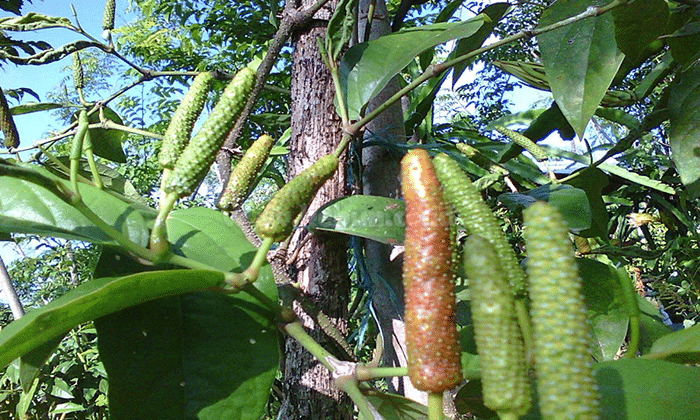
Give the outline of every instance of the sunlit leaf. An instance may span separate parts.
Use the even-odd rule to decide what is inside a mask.
[[[390,80],[424,50],[453,39],[464,38],[472,35],[484,24],[484,15],[479,16],[460,22],[434,24],[408,29],[371,41],[358,44],[350,48],[344,55],[340,66],[341,76],[341,88],[346,100],[351,119],[358,119],[365,105],[385,87]]]
[[[319,230],[335,232],[367,238],[383,243],[395,245],[403,243],[405,226],[405,203],[401,200],[375,196],[357,195],[335,200],[325,205],[316,212],[309,222],[308,228],[312,230]]]
[[[538,36],[539,46],[548,80],[555,100],[563,113],[580,138],[583,138],[583,132],[613,79],[624,57],[616,46],[613,21],[610,13],[595,17],[590,17]],[[571,17],[586,10],[591,5],[604,5],[606,1],[576,0],[554,2],[543,14],[537,27],[541,28]]]

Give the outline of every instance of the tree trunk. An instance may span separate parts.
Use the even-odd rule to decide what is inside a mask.
[[[291,117],[292,137],[290,159],[290,178],[309,166],[321,157],[334,151],[342,136],[341,124],[334,105],[334,87],[331,76],[318,51],[317,38],[325,36],[325,25],[331,16],[335,2],[331,0],[330,4],[316,14],[314,24],[296,33],[293,60],[291,93],[292,97]],[[293,255],[297,247],[302,247],[291,267],[292,275],[299,283],[302,295],[333,321],[340,330],[345,332],[348,305],[349,285],[346,256],[347,240],[340,235],[328,235],[318,236],[302,230],[293,234],[288,255]],[[294,340],[288,339],[285,344],[284,399],[278,419],[352,419],[351,405],[348,398],[336,388],[330,373]],[[345,175],[347,164],[343,161],[335,176],[323,186],[310,206],[301,226],[306,225],[311,214],[323,204],[333,199],[347,195],[346,179]],[[308,314],[295,301],[295,311],[315,339],[326,348],[333,349],[332,342],[324,336]],[[308,8],[314,1],[303,0],[301,6]]]

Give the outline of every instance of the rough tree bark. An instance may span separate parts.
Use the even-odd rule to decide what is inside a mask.
[[[335,110],[332,78],[318,51],[317,38],[325,36],[325,26],[335,6],[335,0],[316,14],[313,24],[303,29],[294,36],[294,45],[291,94],[292,98],[291,118],[292,136],[289,166],[291,177],[299,173],[321,157],[333,152],[342,135],[342,126]],[[346,255],[347,243],[341,235],[329,235],[317,236],[301,230],[294,233],[287,255],[293,255],[297,247],[302,247],[291,267],[292,277],[298,280],[303,296],[312,301],[316,307],[334,321],[341,331],[347,331],[346,323],[349,289]],[[294,340],[288,339],[285,344],[284,400],[278,419],[351,419],[351,406],[347,397],[335,387],[331,374]],[[344,159],[335,176],[323,186],[310,206],[301,226],[306,224],[310,215],[323,204],[333,199],[347,195],[346,176],[346,164]],[[323,335],[310,317],[295,302],[295,311],[320,344],[329,349],[334,346]],[[298,6],[309,7],[314,1],[302,0]]]

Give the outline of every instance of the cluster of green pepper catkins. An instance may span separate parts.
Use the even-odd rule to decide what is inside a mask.
[[[175,193],[181,197],[191,195],[206,175],[225,139],[243,109],[254,86],[256,73],[247,66],[238,72],[227,86],[217,104],[199,131],[192,139],[178,158],[169,176],[164,180],[163,190],[168,193]]]
[[[408,371],[410,380],[417,389],[437,393],[453,388],[462,381],[461,352],[456,325],[456,304],[452,265],[452,247],[450,229],[450,217],[442,196],[441,187],[428,153],[421,149],[415,149],[406,154],[401,163],[402,190],[406,204],[406,222],[405,247],[403,271],[405,304],[406,342],[408,357]]]

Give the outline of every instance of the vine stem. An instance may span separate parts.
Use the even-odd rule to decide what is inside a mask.
[[[514,304],[516,312],[516,317],[520,328],[527,359],[532,362],[534,344],[531,321],[527,307],[524,299],[515,299]]]
[[[273,238],[269,237],[264,237],[262,243],[258,249],[254,258],[248,268],[244,271],[243,275],[246,280],[251,283],[256,281],[258,277],[260,269],[265,262],[267,262],[267,254],[274,242]]]
[[[179,197],[177,193],[171,192],[164,196],[160,203],[159,212],[152,228],[149,242],[151,251],[158,260],[162,259],[170,253],[170,245],[167,238],[167,228],[166,224],[167,218],[172,210]]]
[[[433,392],[428,393],[428,420],[443,420],[444,416],[443,411],[444,413],[443,393]]]
[[[337,359],[306,332],[301,322],[298,320],[281,325],[280,328],[314,356],[318,361],[331,371],[335,379],[336,386],[351,398],[364,417],[368,419],[375,419],[376,410],[373,409],[364,395],[360,390],[357,384],[357,379],[354,377],[355,373],[356,364],[351,362],[344,362]]]
[[[356,377],[359,381],[363,381],[381,378],[408,376],[408,367],[376,367],[359,364],[356,369]]]

